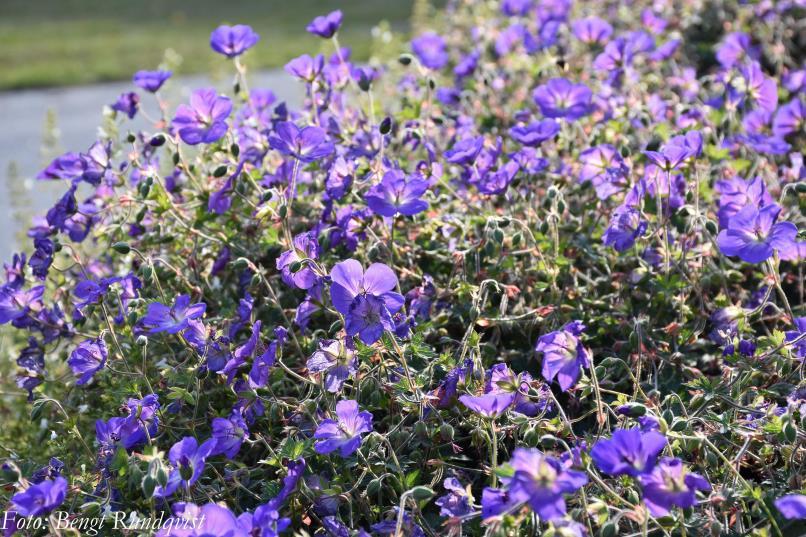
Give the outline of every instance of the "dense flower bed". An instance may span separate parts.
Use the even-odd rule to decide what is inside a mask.
[[[429,31],[418,28],[410,49],[388,64],[355,65],[339,43],[340,11],[315,19],[306,30],[321,37],[328,54],[300,56],[285,66],[306,96],[299,111],[278,102],[269,89],[248,88],[245,51],[272,42],[246,25],[221,26],[210,37],[211,48],[231,61],[235,83],[230,93],[198,88],[174,110],[159,95],[171,71],[141,71],[134,76],[135,91],[119,96],[97,143],[83,153],[65,153],[38,176],[66,184],[66,193],[30,231],[34,250],[14,256],[0,288],[0,321],[19,330],[17,385],[27,392],[31,423],[15,413],[26,397],[6,397],[4,488],[5,533],[115,534],[117,522],[160,535],[266,536],[296,532],[323,535],[792,535],[803,533],[806,322],[803,281],[804,112],[803,2],[590,2],[571,5],[570,0],[456,0]],[[147,116],[150,129],[130,132],[129,118]]]

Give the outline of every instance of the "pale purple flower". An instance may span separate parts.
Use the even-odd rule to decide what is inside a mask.
[[[588,17],[588,18],[576,20],[572,24],[572,31],[575,37],[583,42],[590,44],[596,43],[601,44],[606,43],[609,38],[612,34],[613,30],[612,26],[606,21],[597,17]]]
[[[590,454],[597,467],[603,472],[613,476],[625,474],[635,477],[648,472],[653,469],[658,457],[666,446],[667,440],[662,434],[655,432],[643,432],[638,429],[619,429],[614,431],[611,439],[600,439],[593,447]]]
[[[124,114],[130,119],[134,118],[139,108],[140,98],[135,92],[123,92],[115,102],[110,105],[111,109]]]
[[[625,204],[618,207],[613,213],[609,224],[602,238],[604,244],[612,247],[617,251],[622,252],[632,247],[638,237],[642,235],[648,225],[647,221],[642,219],[640,211],[636,208]]]
[[[737,256],[744,261],[750,263],[760,263],[771,257],[776,250],[788,254],[797,247],[796,238],[798,231],[797,227],[789,222],[776,222],[781,211],[781,207],[773,203],[759,208],[751,203],[729,218],[727,229],[722,230],[717,237],[717,242],[722,253],[729,256]]]
[[[353,400],[342,400],[337,403],[336,408],[337,420],[325,419],[319,425],[314,435],[317,441],[314,446],[317,453],[327,454],[337,450],[343,458],[353,454],[361,445],[361,435],[372,432],[372,414],[365,411],[359,411],[358,402]]]
[[[321,340],[317,350],[308,359],[306,365],[310,373],[319,373],[323,375],[323,384],[326,390],[331,393],[336,393],[340,392],[345,381],[354,375],[358,370],[358,360],[354,350],[350,347],[346,341],[338,339]]]
[[[461,403],[469,409],[487,418],[495,418],[499,416],[511,406],[515,399],[516,393],[497,392],[499,393],[488,393],[477,396],[463,395],[458,398]]]
[[[581,374],[581,369],[590,367],[590,353],[582,344],[579,339],[585,327],[581,322],[575,321],[565,325],[559,330],[541,336],[538,340],[535,351],[543,353],[542,376],[550,382],[556,379],[562,390],[567,391],[576,384]]]
[[[445,41],[440,35],[433,32],[427,32],[412,40],[411,44],[413,52],[418,58],[421,64],[427,68],[437,70],[441,69],[447,65],[449,58]]]
[[[716,53],[716,57],[720,64],[725,68],[730,68],[748,60],[758,60],[760,56],[760,52],[759,48],[752,45],[750,36],[742,32],[735,32],[727,35],[718,48]]]
[[[443,485],[447,493],[435,501],[435,504],[440,507],[440,515],[444,517],[465,517],[473,512],[473,499],[468,488],[463,487],[457,478],[449,477],[444,480]]]
[[[308,289],[315,285],[320,278],[312,267],[307,263],[303,263],[303,260],[316,260],[319,255],[319,245],[314,232],[306,232],[295,236],[293,240],[293,248],[282,253],[278,258],[276,262],[276,268],[281,271],[282,279],[287,285],[302,289]],[[292,272],[291,267],[296,263],[300,263],[300,266],[296,272]]]
[[[772,126],[772,131],[774,135],[782,138],[795,133],[803,132],[806,125],[806,105],[802,99],[796,98],[779,108],[775,114]]]
[[[674,506],[685,508],[689,508],[697,504],[696,491],[710,491],[711,487],[707,480],[698,474],[688,471],[681,460],[676,458],[665,457],[654,468],[651,473],[640,475],[640,480],[643,492],[643,499],[651,514],[656,517],[666,516]]]
[[[229,459],[233,459],[237,454],[240,449],[243,442],[248,438],[249,432],[246,424],[241,413],[234,410],[228,418],[213,418],[211,426],[212,430],[211,437],[215,442],[213,447],[210,452],[210,456],[223,454]]]
[[[325,130],[316,126],[307,126],[301,129],[294,122],[281,122],[275,127],[275,136],[270,136],[269,141],[272,148],[286,155],[292,156],[306,163],[322,159],[333,153],[334,149],[333,143],[329,141]]]
[[[176,299],[173,305],[170,307],[158,302],[154,302],[148,305],[147,313],[140,321],[145,327],[150,328],[150,333],[154,333],[165,332],[173,334],[181,331],[188,327],[189,320],[202,317],[206,309],[206,304],[202,302],[200,303],[190,304],[190,297],[187,295],[180,295]]]
[[[558,123],[552,119],[544,119],[546,120],[536,121],[525,125],[513,127],[509,131],[510,136],[518,142],[526,146],[535,147],[546,141],[554,138],[560,132],[560,127]]]
[[[341,26],[343,15],[342,10],[335,10],[326,15],[315,17],[308,25],[306,29],[309,33],[328,39],[334,36]]]
[[[79,377],[76,384],[81,385],[87,384],[95,374],[104,367],[108,356],[108,351],[105,342],[102,338],[97,338],[84,341],[73,351],[67,361],[74,374]]]
[[[789,494],[778,498],[774,502],[775,506],[784,518],[788,520],[799,520],[806,519],[806,495],[798,494]]]
[[[172,71],[168,70],[158,70],[152,71],[143,70],[136,72],[133,76],[133,83],[142,89],[152,93],[157,92],[162,86],[172,75]]]
[[[578,159],[581,164],[578,179],[580,183],[590,181],[594,187],[599,198],[603,200],[622,190],[627,189],[629,169],[616,148],[608,144],[604,144],[589,148],[580,153]]]
[[[284,68],[287,73],[311,84],[322,72],[324,68],[324,56],[320,54],[314,57],[307,54],[303,54],[287,63]]]
[[[62,477],[58,477],[53,480],[44,480],[37,484],[29,486],[26,490],[14,494],[11,498],[11,506],[17,515],[25,517],[38,517],[49,513],[61,505],[64,501],[66,496],[68,484],[66,479]]]

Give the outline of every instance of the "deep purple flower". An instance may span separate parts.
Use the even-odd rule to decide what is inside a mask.
[[[555,121],[551,119],[539,120],[526,125],[514,127],[508,130],[513,139],[526,146],[535,147],[546,141],[554,138],[560,132],[560,125]]]
[[[265,352],[255,357],[248,376],[249,386],[253,389],[263,388],[267,385],[270,371],[277,359],[281,357],[282,347],[284,346],[288,333],[284,327],[280,326],[274,328],[274,333],[275,337],[267,346]]]
[[[233,459],[237,454],[240,449],[243,442],[249,436],[249,431],[241,413],[234,410],[228,418],[213,418],[211,427],[212,429],[211,438],[216,442],[208,455],[212,456],[223,454],[229,459]]]
[[[806,357],[806,337],[803,337],[806,332],[806,317],[799,317],[794,319],[795,330],[785,331],[785,339],[787,342],[791,342],[801,338],[796,344],[795,342],[793,349],[796,357],[802,362]]]
[[[206,460],[215,446],[216,440],[211,439],[200,445],[194,437],[186,436],[174,444],[168,452],[168,457],[173,468],[170,472],[166,486],[158,485],[153,493],[155,497],[162,498],[170,496],[178,490],[180,486],[187,490],[198,481],[204,470]]]
[[[438,34],[434,32],[426,32],[411,41],[412,50],[419,60],[422,65],[430,69],[438,70],[443,68],[449,62],[449,57],[445,40]]]
[[[0,325],[21,319],[26,316],[30,312],[37,312],[41,310],[43,306],[41,299],[45,290],[44,286],[37,286],[27,290],[19,289],[7,285],[0,287]]]
[[[515,399],[515,393],[497,392],[499,393],[488,393],[477,396],[465,395],[460,396],[459,401],[467,408],[479,414],[488,418],[495,418],[499,416],[509,408]]]
[[[562,390],[566,391],[574,386],[580,377],[581,369],[590,367],[590,353],[580,342],[579,337],[584,329],[584,325],[578,321],[567,324],[559,330],[544,335],[539,338],[535,350],[543,354],[542,376],[550,382],[556,379]]]
[[[393,217],[399,214],[406,216],[412,216],[428,209],[428,202],[420,198],[428,190],[429,182],[415,178],[407,178],[401,170],[391,169],[385,173],[381,182],[371,187],[364,197],[369,208],[377,214],[386,217]]]
[[[53,180],[59,179],[66,180],[74,180],[80,178],[84,171],[84,163],[80,153],[69,152],[55,158],[49,165],[36,176],[37,179],[44,180],[42,179]]]
[[[790,520],[797,520],[806,519],[806,495],[798,494],[789,494],[778,498],[774,502],[775,506],[784,518]]]
[[[201,318],[206,309],[206,304],[202,302],[191,304],[189,295],[180,295],[176,299],[173,305],[169,307],[159,302],[155,302],[148,305],[147,313],[140,321],[145,327],[150,328],[150,333],[167,332],[171,334],[177,333],[188,327],[189,320]]]
[[[575,84],[564,78],[554,78],[536,88],[532,96],[534,101],[540,108],[543,115],[549,118],[565,118],[569,120],[574,120],[589,114],[591,109],[592,92],[585,84]]]
[[[64,502],[66,496],[68,484],[66,479],[62,477],[58,477],[53,480],[44,480],[39,483],[32,485],[25,490],[12,496],[11,501],[11,505],[16,514],[25,517],[36,517],[50,513]]]
[[[107,347],[105,341],[101,338],[83,341],[71,354],[67,362],[75,375],[79,377],[76,383],[78,385],[84,385],[100,370],[104,367],[108,356]]]
[[[736,102],[746,108],[759,108],[774,113],[778,103],[777,83],[774,79],[766,75],[757,62],[753,62],[740,68],[741,76],[734,80],[730,88],[730,95],[731,101]]]
[[[173,74],[171,70],[158,70],[152,71],[143,70],[136,72],[133,76],[133,83],[137,86],[149,92],[156,93],[162,86]]]
[[[806,105],[803,100],[796,98],[779,108],[775,114],[773,121],[772,130],[775,135],[782,138],[794,133],[803,132],[806,125]]]
[[[753,179],[743,180],[737,177],[716,181],[715,190],[720,193],[718,215],[720,228],[726,228],[731,217],[750,204],[760,207],[771,204],[774,200],[767,190],[764,180],[760,175]]]
[[[605,473],[613,476],[625,474],[635,477],[649,472],[653,469],[658,457],[668,443],[664,435],[656,432],[643,433],[637,428],[632,429],[619,429],[614,431],[611,439],[599,439],[591,450],[591,457],[599,469]]]
[[[648,223],[642,219],[640,211],[636,208],[628,205],[621,205],[614,211],[609,224],[602,238],[604,244],[612,247],[620,252],[631,248],[635,242],[636,238],[643,234]]]
[[[130,119],[134,118],[138,110],[140,98],[135,92],[123,92],[115,102],[109,106],[114,110],[126,114]]]
[[[576,38],[586,43],[591,44],[595,43],[600,44],[606,43],[609,38],[612,34],[613,30],[612,26],[606,21],[597,17],[591,17],[574,21],[572,25],[572,32]]]
[[[310,22],[306,28],[306,30],[310,33],[326,39],[333,37],[341,26],[343,15],[341,10],[335,10],[324,16],[317,16]]]
[[[404,297],[393,290],[397,287],[398,281],[394,273],[388,266],[378,263],[370,264],[365,273],[358,260],[350,259],[334,265],[330,275],[332,280],[331,297],[334,306],[345,318],[347,335],[352,336],[358,335],[365,344],[372,344],[380,338],[384,330],[394,332],[395,326],[391,316],[403,307]]]
[[[172,124],[177,130],[182,140],[189,145],[196,145],[202,143],[211,143],[220,139],[226,134],[228,127],[226,121],[231,112],[233,102],[227,97],[218,95],[213,88],[198,89],[192,93],[190,99],[190,105],[182,104],[178,107]]]
[[[303,260],[314,260],[318,259],[319,253],[319,245],[314,232],[307,232],[296,235],[293,240],[293,248],[282,253],[277,259],[276,264],[276,268],[281,271],[282,279],[287,285],[302,289],[309,289],[315,285],[320,277],[308,263],[302,263]],[[300,266],[296,272],[292,272],[291,267],[296,263],[300,263]]]
[[[280,122],[275,129],[275,136],[269,137],[269,142],[272,148],[286,155],[292,156],[303,162],[314,162],[330,155],[334,150],[334,145],[329,140],[325,130],[315,126],[307,126],[301,129],[294,122]]]
[[[447,493],[435,501],[435,504],[440,507],[440,515],[444,517],[465,517],[473,512],[473,500],[468,488],[463,488],[459,480],[453,477],[449,477],[444,480],[443,485]]]
[[[535,513],[543,520],[551,520],[563,517],[566,513],[566,506],[564,495],[575,492],[587,483],[587,476],[582,472],[566,469],[559,460],[544,454],[536,449],[516,448],[509,462],[514,472],[507,485],[509,497],[509,502],[516,504],[528,504]]]
[[[249,25],[238,25],[232,26],[222,25],[217,28],[211,33],[210,40],[210,45],[213,50],[229,58],[233,58],[242,54],[247,50],[253,47],[259,41],[260,37]]]
[[[771,257],[776,250],[788,253],[797,246],[795,241],[798,231],[797,227],[789,222],[776,222],[781,210],[780,206],[773,203],[759,209],[755,205],[749,204],[730,218],[726,229],[720,232],[717,238],[717,242],[722,253],[729,256],[737,256],[744,261],[750,263],[760,263]]]
[[[710,491],[711,487],[707,480],[698,474],[688,471],[680,459],[667,457],[660,460],[651,473],[640,475],[640,480],[643,491],[643,499],[653,517],[667,516],[673,506],[688,508],[697,504],[696,491]]]
[[[456,143],[451,150],[446,151],[444,155],[447,161],[451,163],[468,165],[473,163],[476,159],[484,146],[484,136],[463,139]]]
[[[317,453],[326,454],[339,450],[341,456],[346,457],[355,452],[361,444],[361,435],[372,432],[372,414],[365,411],[359,411],[358,402],[353,400],[342,400],[337,403],[336,408],[337,420],[325,419],[319,425],[314,435],[317,441],[314,446]]]
[[[310,373],[323,373],[323,385],[327,391],[333,393],[340,392],[345,381],[354,375],[358,370],[358,359],[353,349],[348,346],[347,342],[339,339],[321,340],[317,350],[308,359],[306,364]]]

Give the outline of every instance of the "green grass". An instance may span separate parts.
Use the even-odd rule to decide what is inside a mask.
[[[164,59],[166,49],[172,49],[181,56],[182,62],[177,71],[181,74],[212,72],[222,69],[225,59],[209,50],[209,33],[220,23],[249,23],[261,36],[261,41],[248,55],[247,64],[253,69],[280,67],[299,53],[318,51],[322,40],[306,33],[304,28],[313,17],[337,8],[344,10],[345,20],[340,37],[341,44],[352,46],[356,59],[365,59],[370,53],[372,27],[382,20],[390,22],[395,30],[408,31],[414,0],[76,0],[1,0],[0,5],[0,90],[55,86],[128,79],[137,69],[154,68]]]

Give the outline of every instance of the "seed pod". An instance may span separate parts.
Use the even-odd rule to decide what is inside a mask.
[[[401,54],[398,58],[398,62],[402,65],[406,66],[410,65],[413,59],[413,58],[410,54],[404,53],[405,54]]]
[[[216,178],[224,176],[227,172],[227,166],[225,165],[221,165],[214,170],[213,175]]]
[[[124,255],[129,253],[131,249],[128,243],[124,242],[118,242],[112,245],[112,249],[119,253],[124,254]]]
[[[233,156],[237,158],[239,156],[240,152],[240,148],[238,144],[234,143],[230,146],[230,151]]]
[[[387,115],[381,122],[379,126],[379,132],[383,135],[387,135],[391,132],[392,126],[392,122],[391,118]]]

